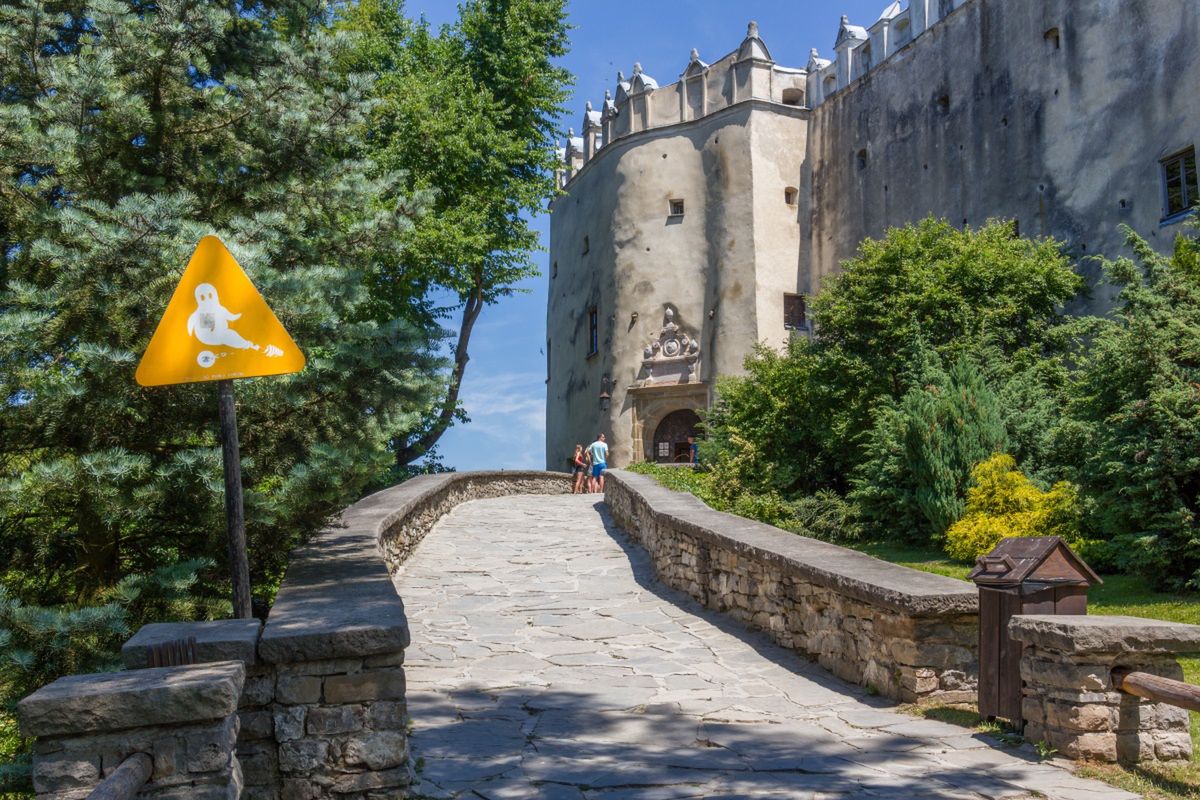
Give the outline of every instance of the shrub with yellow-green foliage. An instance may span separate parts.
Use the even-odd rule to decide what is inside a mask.
[[[992,550],[1002,538],[1014,536],[1040,536],[1057,535],[1070,542],[1078,540],[1080,527],[1080,509],[1077,488],[1065,481],[1054,484],[1049,491],[1042,490],[1019,470],[1013,457],[999,452],[976,465],[972,470],[964,515],[947,532],[946,551],[952,558],[969,562]]]

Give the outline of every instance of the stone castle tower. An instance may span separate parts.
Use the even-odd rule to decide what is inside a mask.
[[[777,347],[808,330],[804,301],[862,240],[931,214],[974,227],[995,216],[1014,220],[1022,234],[1062,238],[1085,273],[1097,270],[1087,256],[1120,253],[1123,222],[1166,251],[1199,195],[1195,151],[1200,121],[1200,3],[1183,0],[914,0],[892,3],[869,28],[842,19],[829,59],[813,51],[804,69],[778,66],[753,22],[737,50],[707,64],[694,49],[678,81],[662,87],[637,64],[595,110],[589,102],[580,127],[561,150],[560,195],[551,205],[550,282],[547,318],[547,465],[563,469],[574,445],[607,434],[613,467],[638,460],[679,461],[701,412],[712,402],[717,376],[738,374],[756,344]]]

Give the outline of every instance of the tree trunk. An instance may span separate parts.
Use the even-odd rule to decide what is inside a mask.
[[[105,523],[87,496],[82,496],[77,503],[75,517],[79,539],[81,572],[78,590],[82,596],[91,597],[101,590],[115,583],[119,576],[119,535],[116,527]]]
[[[454,354],[454,363],[447,389],[436,418],[420,437],[397,449],[396,464],[401,467],[406,466],[427,453],[437,442],[453,422],[458,403],[463,378],[469,358],[468,347],[473,327],[485,304],[482,295],[482,276],[477,276],[471,293],[464,304],[461,323]]]

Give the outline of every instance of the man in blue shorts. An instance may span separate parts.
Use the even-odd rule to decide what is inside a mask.
[[[608,447],[605,441],[605,436],[601,433],[588,449],[592,465],[592,469],[589,483],[591,492],[604,492],[604,471],[606,467]]]

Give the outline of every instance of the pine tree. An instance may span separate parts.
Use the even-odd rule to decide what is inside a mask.
[[[1200,590],[1200,226],[1192,225],[1177,239],[1172,256],[1160,255],[1130,229],[1125,231],[1136,260],[1120,259],[1106,264],[1107,278],[1121,288],[1115,317],[1097,324],[1092,342],[1071,380],[1070,399],[1055,437],[1066,475],[1081,486],[1090,510],[1085,520],[1086,533],[1113,541],[1105,559],[1115,566],[1140,572],[1155,585]]]
[[[0,550],[9,595],[29,603],[96,602],[124,577],[182,559],[209,557],[224,564],[222,487],[214,385],[143,389],[133,382],[134,367],[199,237],[214,232],[225,241],[308,357],[308,368],[299,375],[237,382],[252,578],[260,595],[277,582],[290,547],[358,493],[392,458],[388,443],[412,435],[441,383],[429,331],[372,311],[371,265],[400,262],[405,236],[420,209],[402,196],[398,177],[361,158],[371,81],[337,67],[351,42],[329,31],[323,8],[295,1],[246,6],[166,0],[152,5],[115,0],[64,3],[20,0],[0,6],[0,381]],[[205,573],[210,584],[226,572],[218,567]]]

